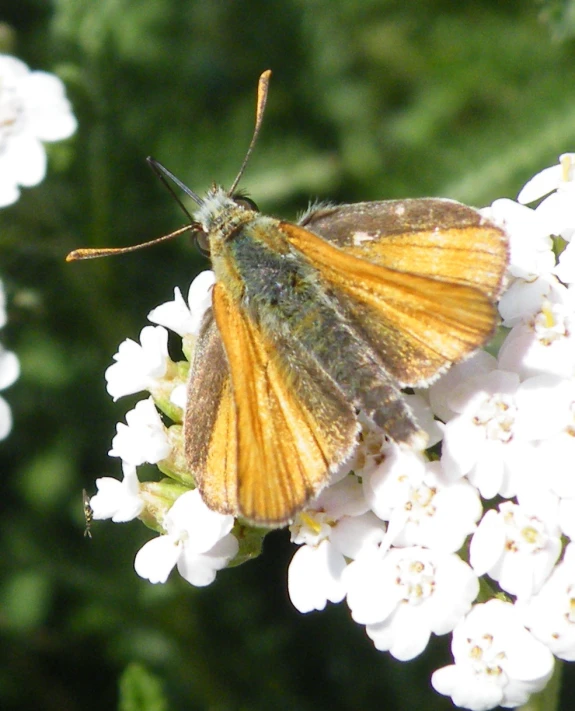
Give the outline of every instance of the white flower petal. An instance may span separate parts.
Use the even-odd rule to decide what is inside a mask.
[[[369,506],[363,495],[363,488],[361,484],[355,476],[348,476],[340,481],[325,488],[320,494],[315,501],[313,501],[310,508],[319,510],[325,512],[329,518],[336,520],[344,516],[357,516],[362,514],[369,510]]]
[[[163,535],[147,542],[138,552],[135,558],[134,565],[136,573],[141,577],[146,579],[153,583],[165,583],[171,571],[177,563],[181,553],[182,543],[173,537],[167,535]]]
[[[149,312],[148,319],[153,322],[165,327],[183,336],[187,333],[192,333],[194,328],[195,322],[190,313],[189,309],[182,296],[180,289],[176,287],[174,291],[174,300],[160,305]]]
[[[22,136],[13,137],[1,158],[3,166],[11,171],[17,184],[25,187],[32,187],[40,183],[46,175],[47,159],[45,150],[40,140],[23,134]]]
[[[559,257],[559,261],[554,271],[555,275],[565,284],[575,284],[575,242],[569,242]]]
[[[205,553],[211,549],[232,530],[234,523],[234,517],[230,515],[223,515],[208,508],[201,498],[199,490],[195,489],[180,495],[166,515],[164,523],[166,531],[180,536],[180,532],[185,531],[187,535],[186,549],[195,553]]]
[[[179,574],[191,584],[197,587],[203,587],[211,584],[214,580],[218,571],[226,567],[229,562],[235,557],[239,549],[238,541],[231,533],[222,538],[206,553],[199,554],[186,544],[177,563]]]
[[[48,142],[59,141],[70,137],[76,131],[77,122],[71,111],[71,106],[65,95],[65,88],[63,82],[55,75],[40,71],[30,73],[21,87],[22,95],[25,101],[29,115],[28,127],[41,141]]]
[[[19,199],[20,191],[16,184],[11,178],[11,176],[5,174],[4,176],[0,175],[0,208],[14,204]],[[2,162],[0,157],[0,170],[2,170]]]
[[[534,636],[546,645],[554,655],[567,661],[575,661],[575,625],[573,619],[573,591],[575,587],[575,545],[571,542],[566,549],[563,560],[556,568],[539,593],[532,597],[520,608],[524,622]]]
[[[457,414],[451,407],[451,394],[459,384],[473,377],[486,374],[497,368],[497,361],[495,357],[484,351],[480,350],[468,359],[452,367],[436,381],[432,384],[428,391],[431,408],[437,417],[446,423]]]
[[[120,344],[118,351],[114,356],[115,363],[107,369],[105,375],[108,393],[116,400],[123,396],[151,389],[157,380],[161,379],[166,373],[169,361],[167,344],[168,338],[168,332],[162,327],[148,327],[143,328],[140,334],[140,344],[128,338]]]
[[[188,295],[188,304],[186,304],[178,287],[174,291],[174,300],[161,305],[152,310],[148,315],[148,319],[166,327],[183,337],[188,334],[197,335],[205,313],[211,305],[211,289],[216,280],[213,271],[207,270],[199,274],[191,284]]]
[[[330,542],[345,556],[353,560],[369,550],[374,550],[379,547],[385,536],[385,524],[371,512],[358,516],[347,516],[342,518],[333,526],[330,536]]]
[[[13,384],[18,378],[20,374],[20,365],[18,357],[13,352],[5,350],[0,346],[0,390],[3,390]]]
[[[304,613],[325,608],[327,601],[340,602],[346,594],[342,581],[342,574],[346,566],[343,556],[326,539],[316,547],[304,545],[298,549],[291,560],[288,572],[288,590],[292,603],[299,611]]]
[[[531,203],[548,194],[557,188],[561,180],[561,167],[560,164],[544,169],[538,173],[527,182],[520,192],[517,198],[518,202],[524,204]]]
[[[485,683],[483,679],[474,674],[472,669],[461,669],[459,665],[450,665],[437,670],[432,674],[431,683],[435,690],[440,694],[451,697],[453,702],[456,706],[476,711],[488,711],[497,707],[503,699],[503,692],[500,686],[494,684],[490,685]]]
[[[188,294],[188,304],[193,315],[194,313],[199,321],[205,312],[211,305],[211,298],[212,288],[215,283],[215,273],[211,270],[206,270],[197,275],[190,286]]]
[[[347,602],[354,620],[361,624],[374,624],[384,621],[396,608],[399,603],[400,590],[392,584],[389,573],[389,567],[385,565],[381,555],[378,551],[369,551],[349,564],[343,574],[343,580],[347,593]]]
[[[184,383],[175,387],[172,391],[170,398],[170,402],[183,410],[185,410],[187,402],[187,387]]]
[[[112,519],[116,523],[131,521],[139,515],[143,509],[144,503],[139,494],[139,483],[135,466],[128,465],[124,461],[123,466],[124,477],[122,481],[109,477],[103,477],[96,480],[97,494],[90,499],[94,520]]]
[[[420,655],[426,648],[432,632],[425,623],[425,614],[422,610],[410,609],[406,606],[400,606],[392,617],[384,622],[374,625],[367,625],[365,630],[374,643],[375,648],[381,651],[389,651],[393,657],[401,661],[409,661]]]
[[[488,510],[479,525],[471,541],[470,548],[470,562],[476,573],[480,576],[484,574],[495,565],[503,553],[505,544],[505,529],[502,517],[494,510]]]
[[[170,454],[171,446],[160,416],[151,398],[138,402],[135,408],[127,413],[126,418],[128,424],[118,423],[117,428],[117,433],[112,442],[112,448],[108,455],[119,457],[124,461],[136,466],[140,465],[146,462],[156,463],[164,459]]]
[[[491,219],[504,228],[509,237],[510,254],[509,271],[514,276],[529,279],[549,273],[555,265],[555,260],[552,248],[552,243],[545,221],[532,209],[508,199],[501,199],[495,201],[491,206]]]
[[[12,416],[10,407],[4,399],[0,396],[0,441],[6,438],[10,432],[12,428]]]
[[[35,186],[44,178],[46,171],[46,155],[43,142],[59,140],[69,137],[76,129],[77,124],[67,100],[62,82],[56,76],[43,72],[31,72],[23,62],[7,55],[0,55],[0,144],[0,207],[12,204],[19,196],[18,186]]]

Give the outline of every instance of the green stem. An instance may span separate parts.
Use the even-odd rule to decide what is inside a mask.
[[[559,707],[561,686],[561,680],[563,668],[563,661],[556,659],[554,671],[552,676],[545,688],[540,692],[532,696],[527,703],[517,709],[516,711],[558,711]]]

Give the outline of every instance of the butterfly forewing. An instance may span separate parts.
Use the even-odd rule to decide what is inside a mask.
[[[306,229],[287,223],[281,224],[289,240],[318,271],[365,339],[381,356],[388,370],[403,386],[425,384],[447,367],[480,347],[492,335],[497,319],[492,297],[499,291],[507,258],[505,235],[470,208],[452,202],[431,199],[393,203],[367,203],[344,206],[342,224],[329,215],[330,208],[324,208],[303,218]],[[413,233],[386,232],[392,227],[383,219],[383,226],[377,226],[375,216],[377,205],[385,212],[396,212],[400,207],[413,217],[416,227]],[[429,229],[429,221],[443,215],[444,228]],[[453,227],[450,208],[464,225],[460,228]],[[307,231],[309,227],[322,233],[323,240]]]
[[[237,493],[238,467],[236,410],[233,398],[228,365],[221,338],[210,309],[206,315],[195,347],[188,384],[187,402],[184,432],[186,459],[204,500],[209,507],[222,513],[237,515]]]
[[[348,253],[400,272],[433,277],[446,281],[476,287],[493,299],[499,295],[508,257],[508,245],[505,233],[483,217],[474,209],[451,200],[431,198],[359,203],[332,207],[320,207],[307,213],[300,222],[302,226]]]
[[[279,525],[288,521],[326,483],[328,474],[354,451],[358,427],[354,410],[333,383],[310,362],[302,366],[299,357],[297,364],[288,356],[280,337],[273,343],[244,312],[242,307],[222,284],[217,284],[213,291],[213,309],[219,332],[222,339],[232,386],[227,406],[218,405],[219,416],[214,417],[208,453],[195,473],[201,491],[209,505],[216,510],[233,513],[263,525]],[[224,463],[220,460],[217,450],[226,426],[232,419],[228,411],[232,401],[236,419],[237,457],[235,464],[229,461],[230,450],[226,450]],[[222,487],[222,475],[216,472],[225,463],[226,501],[217,502]]]

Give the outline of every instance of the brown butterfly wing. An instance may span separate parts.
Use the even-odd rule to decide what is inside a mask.
[[[483,224],[475,211],[448,201],[431,200],[426,219],[420,216],[414,236],[408,230],[408,224],[401,225],[405,232],[388,234],[392,227],[384,222],[383,227],[375,225],[379,206],[387,207],[387,203],[362,203],[343,207],[343,227],[338,213],[312,213],[302,221],[306,226],[322,232],[323,239],[297,225],[281,222],[281,228],[289,241],[320,273],[354,325],[382,358],[387,368],[402,386],[425,384],[452,363],[460,360],[486,342],[493,333],[498,318],[492,298],[498,292],[507,260],[506,241],[502,231],[488,223]],[[429,220],[444,202],[456,206],[457,217],[432,228]],[[400,201],[409,204],[429,201]]]
[[[211,310],[206,314],[195,348],[188,383],[186,414],[184,425],[185,454],[188,467],[195,479],[204,500],[209,507],[224,514],[237,514],[236,498],[238,467],[236,410],[232,394],[229,369],[220,335]]]
[[[208,357],[218,361],[218,371],[225,365],[225,375],[211,375],[211,396],[204,396],[204,404],[213,409],[210,416],[201,413],[202,403],[196,404],[194,400],[203,390],[193,366],[189,390],[187,440],[188,460],[205,501],[215,510],[240,516],[262,525],[275,526],[284,524],[327,483],[329,476],[354,451],[358,427],[354,410],[331,380],[303,353],[293,354],[297,344],[284,343],[279,336],[272,342],[243,310],[241,306],[223,284],[217,283],[213,291],[213,307],[217,328],[217,340],[213,331],[210,335],[211,343],[200,356],[202,363]],[[197,427],[206,427],[203,436],[196,432]],[[204,369],[213,370],[212,365],[205,365]]]

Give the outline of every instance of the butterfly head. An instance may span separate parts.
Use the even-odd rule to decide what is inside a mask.
[[[213,241],[224,241],[236,232],[237,228],[253,217],[253,213],[258,211],[256,204],[249,198],[241,193],[231,195],[222,187],[214,185],[205,196],[193,214],[193,218],[198,244],[201,250],[208,253],[212,251]]]

